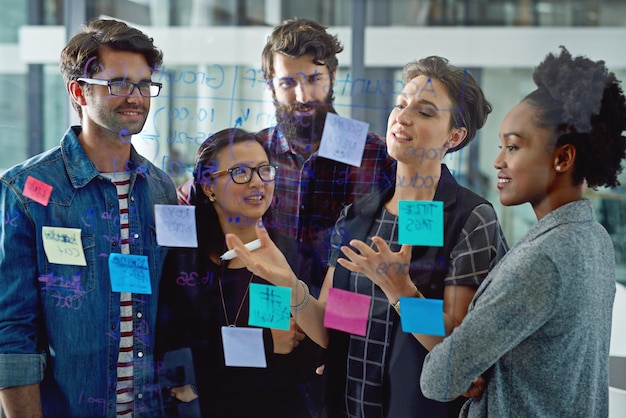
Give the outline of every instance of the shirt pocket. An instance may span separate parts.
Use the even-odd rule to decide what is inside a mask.
[[[82,304],[82,298],[96,288],[96,281],[95,272],[96,268],[95,245],[95,240],[94,235],[81,234],[82,247],[86,262],[86,266],[72,265],[51,263],[46,260],[45,267],[45,272],[38,277],[39,284],[42,294],[44,304],[56,307],[77,310],[81,308]]]

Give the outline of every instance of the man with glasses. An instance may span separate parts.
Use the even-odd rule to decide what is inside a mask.
[[[175,186],[164,173],[136,152],[131,143],[131,136],[141,131],[148,115],[151,98],[159,94],[161,85],[151,81],[152,73],[162,64],[162,53],[144,33],[115,20],[95,20],[85,25],[82,32],[74,36],[62,51],[60,68],[73,106],[80,118],[80,126],[69,127],[59,146],[9,169],[0,179],[0,209],[19,215],[19,227],[4,223],[0,232],[0,400],[8,416],[109,417],[156,416],[152,401],[161,393],[154,385],[152,357],[158,286],[166,249],[157,245],[155,233],[154,204],[176,204]]]

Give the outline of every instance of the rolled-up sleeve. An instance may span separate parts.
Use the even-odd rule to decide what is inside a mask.
[[[3,219],[0,228],[0,375],[0,388],[4,388],[39,383],[42,379],[45,366],[45,353],[39,346],[40,306],[38,289],[36,232],[33,222],[29,217],[26,208],[20,198],[22,193],[3,177],[0,181],[0,214]]]

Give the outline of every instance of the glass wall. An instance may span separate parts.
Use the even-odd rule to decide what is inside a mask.
[[[132,140],[138,149],[158,166],[162,167],[180,184],[191,174],[190,163],[199,144],[213,132],[234,125],[257,131],[275,123],[274,108],[260,71],[260,53],[268,33],[284,19],[295,16],[315,19],[330,27],[344,44],[335,90],[338,113],[367,121],[371,129],[384,136],[387,117],[399,88],[400,69],[407,61],[433,54],[446,56],[454,63],[469,69],[479,80],[495,110],[473,144],[448,162],[459,180],[495,203],[509,242],[515,243],[535,220],[529,205],[507,209],[499,206],[492,163],[497,151],[499,124],[506,112],[533,88],[531,71],[547,52],[556,52],[563,43],[571,52],[605,60],[623,81],[626,77],[626,56],[623,52],[623,41],[626,37],[626,3],[621,0],[545,0],[460,0],[312,0],[304,2],[271,0],[0,0],[0,133],[0,171],[56,144],[70,123],[76,123],[58,69],[58,56],[68,36],[77,30],[79,23],[100,15],[124,20],[147,32],[165,52],[164,68],[154,79],[165,83],[161,95],[153,101],[150,118],[143,132]],[[597,206],[599,217],[614,237],[622,281],[626,276],[626,194],[623,188],[613,191],[588,191]],[[363,46],[363,56],[354,53]]]

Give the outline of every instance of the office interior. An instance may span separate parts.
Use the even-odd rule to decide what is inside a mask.
[[[151,112],[143,132],[132,139],[138,151],[167,172],[178,185],[190,178],[194,153],[201,142],[213,132],[235,126],[254,131],[275,124],[273,100],[262,78],[260,54],[267,36],[280,21],[296,16],[318,20],[339,36],[345,48],[339,56],[339,71],[334,89],[338,114],[367,122],[372,130],[384,137],[389,112],[401,85],[400,72],[405,63],[430,55],[442,55],[477,78],[494,109],[487,122],[470,146],[445,161],[461,183],[489,199],[496,208],[508,242],[513,245],[536,221],[530,206],[504,207],[499,203],[493,161],[498,151],[500,123],[508,110],[533,89],[532,70],[546,55],[564,45],[574,55],[585,55],[594,60],[604,60],[619,80],[626,80],[626,2],[619,0],[312,0],[306,2],[281,0],[0,0],[0,171],[56,145],[69,125],[79,123],[70,106],[58,67],[59,52],[84,21],[100,16],[122,20],[145,31],[164,52],[164,68],[152,78],[165,84],[161,94],[152,101]],[[626,409],[626,291],[626,225],[626,186],[615,189],[585,190],[585,196],[593,201],[599,221],[608,229],[615,247],[618,287],[614,311],[611,351],[611,416],[624,416]],[[626,170],[619,179],[626,185]],[[3,214],[5,222],[11,222],[10,214]]]

